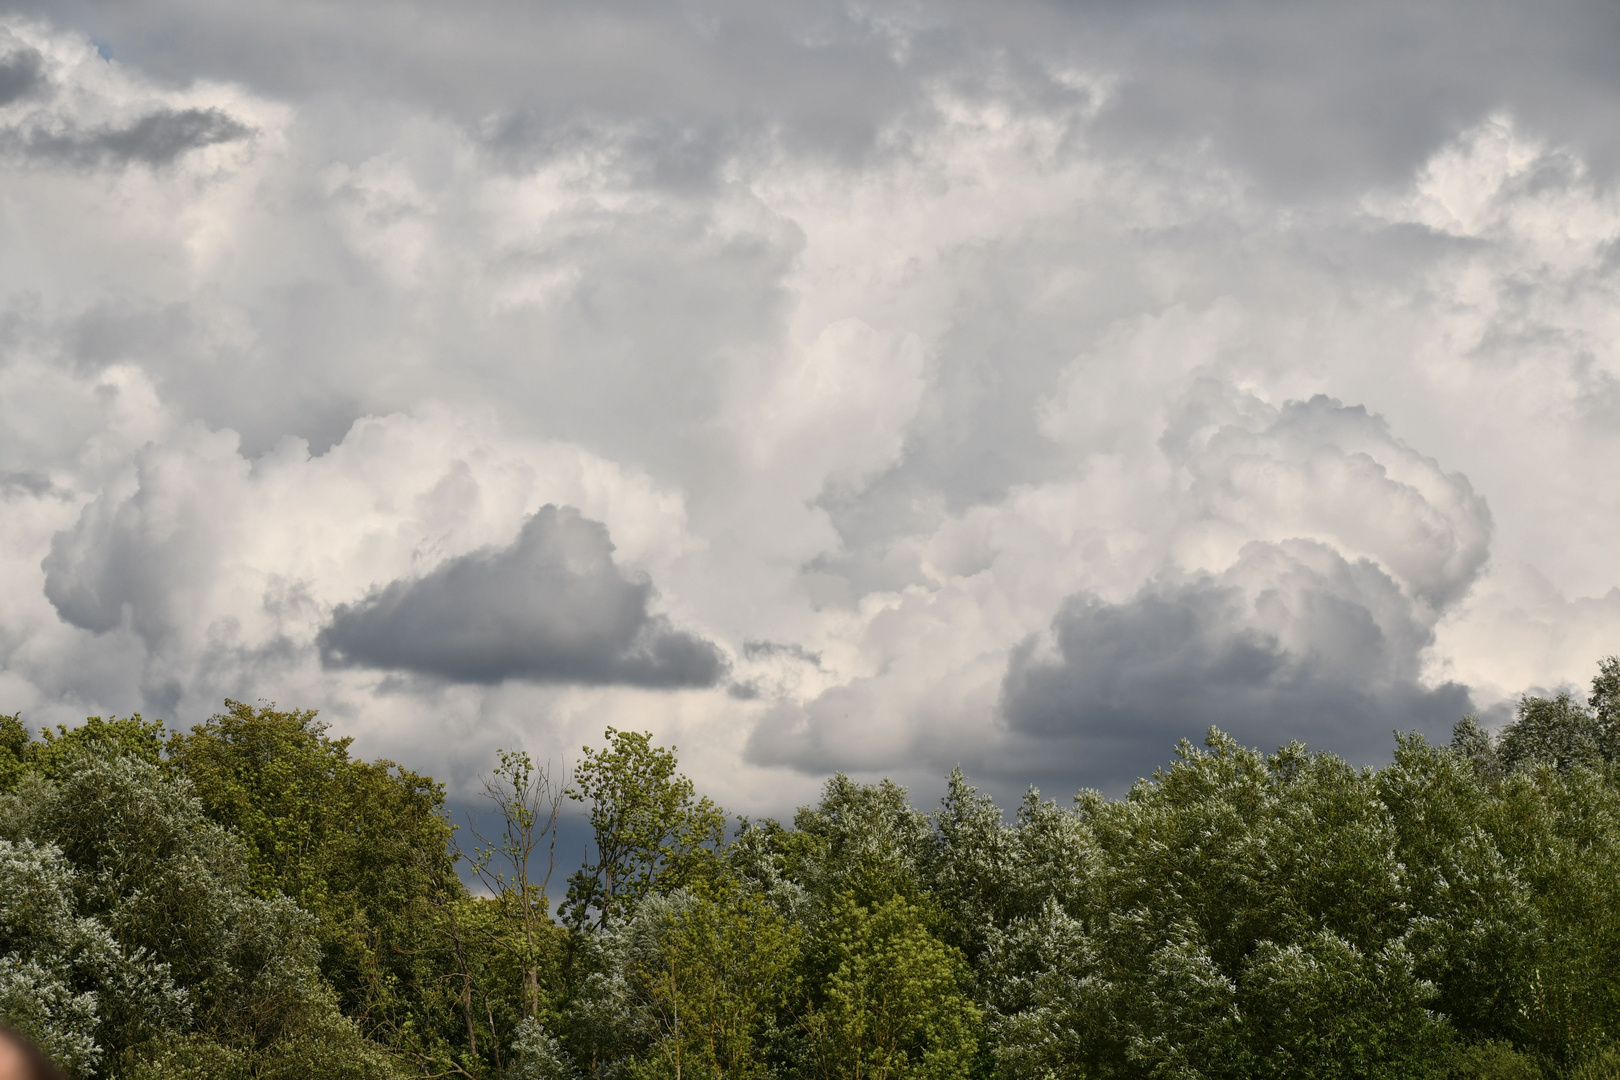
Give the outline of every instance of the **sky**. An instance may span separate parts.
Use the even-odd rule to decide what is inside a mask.
[[[233,699],[315,709],[360,752],[431,773],[466,799],[501,747],[564,763],[616,725],[674,745],[699,788],[739,814],[790,813],[835,770],[934,791],[953,765],[993,792],[1121,790],[1214,724],[1263,749],[1297,739],[1364,764],[1387,759],[1395,729],[1442,739],[1465,712],[1500,726],[1520,694],[1582,688],[1620,641],[1620,303],[1620,8],[1610,3],[1408,0],[1329,5],[1230,0],[827,2],[820,0],[413,0],[231,4],[210,0],[0,0],[0,708],[38,726],[135,711],[186,727]]]

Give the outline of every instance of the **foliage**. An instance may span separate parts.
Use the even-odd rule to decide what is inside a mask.
[[[1082,791],[1067,805],[1030,790],[1009,814],[955,770],[932,814],[916,809],[903,787],[836,776],[789,823],[741,820],[735,832],[649,734],[612,730],[569,779],[521,751],[501,751],[482,788],[499,830],[458,850],[437,783],[386,762],[359,761],[312,713],[236,703],[184,734],[134,715],[33,736],[17,716],[0,716],[0,1016],[22,1027],[81,1078],[462,1077],[478,1080],[784,1080],[1003,1077],[1009,1080],[1200,1080],[1433,1077],[1437,1080],[1596,1080],[1620,1072],[1620,658],[1607,657],[1587,696],[1525,697],[1501,733],[1463,717],[1447,746],[1398,735],[1390,765],[1364,770],[1296,744],[1263,754],[1215,730],[1117,800]],[[558,825],[569,798],[585,806],[596,842],[590,861],[571,876],[560,920],[550,910]]]
[[[0,715],[0,792],[12,791],[25,775],[35,772],[54,777],[84,754],[133,756],[152,764],[160,764],[166,733],[162,720],[147,721],[138,712],[126,718],[92,716],[74,729],[61,724],[54,730],[42,729],[40,741],[34,741],[20,714]]]
[[[1607,733],[1590,713],[1566,693],[1549,699],[1526,696],[1519,701],[1513,723],[1504,733],[1498,751],[1503,767],[1509,771],[1538,764],[1549,764],[1563,771],[1576,766],[1596,767],[1612,753]]]
[[[535,1018],[527,1017],[519,1025],[510,1053],[511,1065],[507,1073],[515,1080],[573,1080],[578,1074],[566,1052],[554,1035],[550,1035]]]
[[[854,1080],[940,1080],[967,1076],[976,1051],[979,1011],[966,995],[967,967],[957,952],[933,938],[923,926],[919,911],[900,894],[869,907],[857,904],[852,893],[841,897],[826,927],[837,963],[826,981],[824,994],[805,1020],[808,1046],[807,1075]]]
[[[795,989],[792,978],[800,951],[801,930],[783,919],[759,894],[724,885],[717,890],[699,889],[644,903],[630,929],[631,936],[640,940],[628,952],[628,978],[643,1025],[652,1035],[652,1044],[635,1076],[717,1075],[744,1080],[770,1076],[765,1057],[769,1030]]]
[[[810,891],[825,905],[834,904],[847,893],[860,905],[884,901],[898,895],[916,901],[922,897],[921,868],[934,843],[928,819],[910,805],[905,790],[888,780],[864,786],[839,773],[826,783],[821,801],[815,806],[803,808],[795,815],[795,831],[803,838],[796,871]]]
[[[453,880],[448,849],[450,829],[442,814],[443,789],[431,780],[383,761],[361,762],[349,758],[350,739],[331,739],[315,713],[227,701],[225,710],[188,732],[171,735],[166,744],[170,769],[189,781],[207,815],[246,842],[248,882],[258,896],[286,896],[314,917],[322,970],[345,1010],[369,1034],[414,1055],[432,1057],[442,1048],[434,1017],[440,1010],[438,917],[431,902],[435,889]]]
[[[37,1018],[39,1023],[91,1036],[94,1046],[67,1059],[84,1075],[113,1075],[152,1067],[178,1035],[190,1035],[189,1047],[218,1047],[209,1054],[242,1062],[257,1075],[271,1075],[283,1060],[368,1078],[391,1075],[386,1062],[368,1050],[321,977],[312,919],[284,896],[258,897],[248,889],[246,850],[225,828],[207,819],[189,784],[139,757],[83,754],[52,780],[38,773],[26,777],[0,806],[0,829],[9,845],[8,893],[36,906],[8,942],[10,967],[34,978],[47,1004],[59,1000],[67,1011]],[[49,996],[50,979],[87,965],[94,970],[78,1003]],[[77,988],[80,980],[57,979]]]
[[[20,714],[0,714],[0,792],[10,791],[29,769],[31,734],[22,721]]]
[[[1493,1040],[1486,1042],[1458,1047],[1449,1060],[1445,1074],[1448,1080],[1541,1080],[1543,1073],[1533,1059],[1514,1049],[1509,1043]]]
[[[1612,656],[1602,659],[1584,706],[1564,692],[1550,699],[1531,696],[1521,697],[1512,722],[1504,731],[1495,749],[1505,771],[1546,763],[1564,771],[1576,766],[1597,767],[1620,761],[1620,657]]]
[[[657,887],[667,890],[698,880],[713,864],[713,849],[723,838],[727,815],[707,798],[696,798],[691,781],[678,772],[674,750],[653,746],[649,733],[622,732],[610,727],[605,731],[609,745],[598,752],[586,747],[567,795],[588,805],[597,858],[570,878],[566,910],[570,926],[603,928],[626,915]]]
[[[540,973],[543,967],[554,967],[561,951],[549,915],[548,884],[554,870],[556,835],[563,793],[552,780],[548,766],[536,770],[528,753],[498,750],[499,768],[483,781],[483,792],[499,813],[503,828],[499,839],[493,842],[480,837],[480,846],[470,858],[471,871],[493,894],[513,932],[502,942],[506,950],[514,954],[523,973],[523,1017],[530,1021],[539,1014],[541,998]],[[546,870],[538,879],[537,850],[546,845]],[[496,869],[497,862],[508,869]]]
[[[569,1075],[566,1056],[552,1060],[557,1046],[544,1025],[556,1019],[568,946],[567,932],[551,920],[546,888],[552,875],[562,794],[547,765],[536,768],[527,753],[500,751],[498,768],[482,780],[482,793],[498,814],[502,830],[493,841],[473,832],[477,842],[471,851],[458,852],[471,874],[491,895],[470,897],[455,883],[442,882],[433,895],[444,953],[440,971],[455,1000],[442,1000],[440,1016],[455,1020],[457,1052],[442,1060],[453,1071],[502,1076],[516,1069],[518,1075]],[[543,848],[545,865],[542,873],[539,854]]]
[[[747,1078],[771,1076],[769,1060],[783,1011],[795,994],[803,930],[780,915],[762,894],[733,881],[647,897],[627,919],[594,936],[589,948],[594,966],[570,1012],[576,1055],[596,1075],[636,1077],[715,1076]]]
[[[179,1030],[191,1017],[189,995],[174,985],[169,966],[139,948],[125,952],[101,920],[77,915],[78,876],[56,845],[0,839],[0,1012],[73,1075],[91,1075],[108,1055]]]

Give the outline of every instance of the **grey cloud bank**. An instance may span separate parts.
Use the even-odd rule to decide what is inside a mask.
[[[42,723],[143,707],[189,723],[230,695],[320,708],[361,746],[465,783],[498,744],[552,754],[630,725],[679,743],[697,777],[735,808],[779,813],[834,768],[925,782],[958,762],[997,785],[1119,786],[1213,722],[1263,744],[1297,737],[1367,761],[1386,753],[1391,726],[1442,733],[1461,710],[1498,708],[1526,688],[1580,683],[1620,635],[1612,543],[1620,497],[1590,466],[1620,454],[1620,199],[1614,187],[1617,13],[1603,4],[1082,4],[560,3],[210,5],[0,3],[0,708]]]
[[[1055,656],[1041,657],[1033,637],[1013,651],[1002,694],[1002,711],[1010,729],[1084,762],[1085,780],[1097,787],[1116,785],[1121,776],[1145,775],[1164,759],[1164,746],[1214,724],[1251,745],[1278,746],[1308,734],[1311,744],[1359,760],[1374,760],[1386,751],[1390,731],[1415,731],[1444,742],[1455,720],[1474,710],[1468,690],[1452,682],[1428,688],[1419,680],[1419,653],[1431,636],[1404,616],[1395,584],[1368,562],[1348,563],[1328,550],[1299,543],[1251,546],[1223,579],[1151,584],[1125,602],[1112,604],[1084,594],[1068,598],[1052,624]],[[1232,579],[1242,579],[1262,562],[1266,587],[1252,598]]]
[[[1074,754],[1096,786],[1152,771],[1168,742],[1213,724],[1254,745],[1276,746],[1297,738],[1365,762],[1386,752],[1390,730],[1415,731],[1443,741],[1456,719],[1475,710],[1467,686],[1424,678],[1423,659],[1445,610],[1463,600],[1485,566],[1492,524],[1488,508],[1463,477],[1449,474],[1393,437],[1381,419],[1322,396],[1270,410],[1205,384],[1196,386],[1159,445],[1187,480],[1179,493],[1195,537],[1238,526],[1232,537],[1248,537],[1219,574],[1159,576],[1117,603],[1083,591],[1065,599],[1051,622],[1049,643],[1035,634],[1013,649],[1001,691],[1000,712],[1011,731]]]

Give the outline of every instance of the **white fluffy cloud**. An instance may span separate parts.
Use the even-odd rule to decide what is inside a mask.
[[[832,768],[925,779],[958,762],[1001,783],[1120,784],[1214,721],[1262,742],[1297,737],[1376,758],[1394,725],[1444,731],[1449,713],[1584,679],[1620,632],[1609,540],[1620,506],[1599,465],[1620,452],[1615,248],[1620,218],[1601,134],[1561,126],[1515,71],[1405,129],[1381,119],[1362,83],[1329,63],[1279,67],[1317,125],[1213,53],[1170,65],[1134,15],[1070,15],[1022,4],[997,23],[972,10],[709,5],[491,17],[589,55],[609,23],[629,54],[569,84],[470,22],[420,42],[378,10],[321,23],[345,64],[269,62],[283,29],[210,17],[181,25],[155,0],[138,21],[70,6],[0,23],[0,705],[42,723],[139,708],[194,722],[227,695],[321,708],[362,746],[462,781],[500,744],[560,754],[613,724],[654,728],[724,802],[778,812]],[[518,642],[505,667],[420,662],[432,612],[453,610],[462,643]],[[630,615],[593,637],[564,634],[579,596],[616,598]],[[1206,91],[1219,80],[1295,140],[1283,155]],[[642,665],[659,641],[699,650],[703,677]],[[1332,56],[1332,42],[1299,26],[1300,56]],[[333,664],[341,636],[373,662]]]

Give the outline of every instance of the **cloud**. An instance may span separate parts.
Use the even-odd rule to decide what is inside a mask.
[[[1075,69],[1108,75],[1098,135],[1125,153],[1177,157],[1206,144],[1222,162],[1288,197],[1313,198],[1399,183],[1455,133],[1503,107],[1613,160],[1620,99],[1606,48],[1617,26],[1609,5],[1571,2],[1543,6],[1509,0],[1376,0],[1356,5],[1286,10],[1250,0],[1140,4],[1108,0],[1069,4],[1014,0],[991,7],[955,0],[932,2],[740,4],[719,0],[681,5],[571,2],[532,8],[502,0],[480,0],[451,12],[420,1],[281,11],[276,17],[164,0],[139,0],[112,8],[82,0],[22,0],[16,8],[98,29],[128,59],[173,80],[201,77],[247,82],[263,93],[296,99],[373,97],[444,115],[542,156],[579,138],[582,119],[638,124],[644,174],[683,182],[695,168],[709,178],[723,174],[725,156],[775,125],[794,143],[858,161],[882,146],[883,130],[939,84],[1004,88],[1025,101],[1049,100],[1069,91]]]
[[[99,635],[127,627],[156,650],[193,628],[186,626],[210,584],[208,572],[229,545],[230,523],[219,512],[247,471],[247,463],[237,456],[234,435],[190,429],[167,447],[150,447],[139,456],[132,476],[84,507],[74,528],[56,533],[42,562],[44,594],[64,622]],[[211,507],[206,492],[219,499]]]
[[[0,706],[48,723],[140,707],[200,718],[226,694],[318,707],[372,752],[465,780],[495,744],[549,753],[627,724],[653,728],[737,807],[771,813],[829,768],[933,778],[956,762],[1004,787],[1127,781],[1208,719],[1250,713],[1257,742],[1296,735],[1370,760],[1387,749],[1387,727],[1441,713],[1452,683],[1483,708],[1524,687],[1574,680],[1620,626],[1612,550],[1620,493],[1591,466],[1620,456],[1619,197],[1606,168],[1617,101],[1606,9],[1429,0],[1281,13],[1246,0],[1193,3],[594,3],[350,4],[339,9],[21,0],[0,17],[0,53],[26,92],[0,108],[5,237],[0,265]],[[417,674],[437,606],[457,612],[450,570],[484,585],[545,559],[514,539],[548,502],[606,528],[574,584],[620,616],[568,624],[597,683],[496,675],[532,662],[550,609],[510,598],[515,632],[447,674]],[[340,606],[383,664],[322,665]],[[1117,625],[1179,658],[1186,686],[1097,629]],[[647,680],[701,681],[716,654],[735,666],[704,693],[667,693]],[[492,631],[470,614],[456,632],[488,645]],[[695,641],[695,667],[653,645]],[[37,131],[57,150],[22,154]]]
[[[812,652],[800,644],[769,641],[748,640],[743,643],[743,653],[746,658],[753,660],[765,657],[782,657],[818,668],[821,666],[822,658],[820,653]]]
[[[1321,394],[1274,408],[1202,378],[1193,383],[1160,442],[1166,456],[1180,467],[1188,482],[1181,499],[1186,528],[1178,542],[1184,559],[1231,553],[1253,539],[1315,538],[1330,543],[1346,554],[1368,558],[1390,572],[1414,600],[1439,613],[1467,592],[1487,560],[1492,532],[1492,513],[1465,476],[1449,472],[1393,435],[1385,418]]]
[[[420,579],[393,582],[356,603],[339,605],[318,638],[324,664],[335,666],[363,666],[407,671],[460,682],[493,683],[509,679],[588,684],[619,684],[662,688],[714,686],[726,673],[726,660],[712,643],[674,628],[667,618],[648,611],[655,593],[650,581],[629,579],[612,560],[613,547],[605,527],[571,508],[548,505],[528,519],[511,547],[479,551],[445,561]]]
[[[25,493],[38,498],[54,491],[54,485],[47,475],[35,471],[18,470],[0,473],[0,497],[16,493]]]
[[[217,108],[168,109],[163,107],[120,126],[108,126],[86,131],[31,129],[19,139],[28,154],[83,166],[136,163],[157,167],[170,164],[186,152],[243,139],[252,134],[252,128]]]
[[[760,720],[748,747],[754,760],[803,768],[876,770],[897,759],[942,770],[967,758],[992,783],[1115,786],[1162,763],[1176,742],[1217,723],[1250,742],[1273,745],[1296,738],[1367,763],[1387,755],[1392,727],[1442,734],[1473,704],[1467,686],[1434,675],[1435,625],[1469,593],[1485,568],[1492,532],[1491,510],[1468,481],[1397,439],[1383,417],[1320,395],[1274,406],[1211,374],[1211,350],[1195,339],[1232,319],[1218,310],[1204,319],[1162,318],[1136,326],[1106,369],[1092,356],[1076,358],[1038,414],[1044,435],[1092,467],[1018,489],[998,503],[937,515],[931,533],[906,538],[909,586],[863,600],[862,668],[832,676],[822,690],[777,703]],[[1153,424],[1112,410],[1129,397],[1103,379],[1155,380]]]
[[[24,47],[7,53],[0,57],[0,108],[34,94],[46,85],[43,55],[38,50]]]
[[[1162,760],[1175,741],[1215,724],[1251,745],[1273,747],[1297,738],[1361,761],[1383,754],[1392,728],[1440,737],[1473,706],[1467,688],[1452,682],[1429,688],[1421,678],[1421,653],[1433,640],[1432,632],[1414,618],[1395,581],[1367,560],[1349,561],[1319,544],[1293,540],[1283,544],[1252,544],[1225,574],[1152,581],[1128,599],[1112,604],[1091,593],[1069,596],[1053,621],[1049,648],[1033,636],[1013,650],[1003,685],[1000,710],[1012,732],[1076,757],[1082,775],[1093,785],[1121,775],[1141,775]]]
[[[0,25],[0,111],[0,146],[38,164],[90,169],[141,164],[155,168],[167,167],[186,154],[212,146],[243,141],[256,132],[254,126],[235,114],[240,103],[197,102],[194,94],[157,90],[123,69],[103,61],[88,43],[68,41],[44,31],[39,24]]]
[[[444,414],[363,418],[320,456],[295,439],[249,459],[233,432],[148,418],[119,446],[116,415],[142,387],[119,386],[116,370],[99,374],[83,395],[109,412],[88,453],[109,452],[117,467],[87,502],[73,487],[46,487],[37,475],[9,488],[0,581],[36,580],[0,618],[0,657],[8,674],[30,688],[22,699],[73,713],[142,708],[170,717],[206,715],[224,695],[311,701],[334,712],[377,706],[380,678],[366,669],[322,669],[317,638],[338,606],[364,595],[372,582],[419,579],[448,560],[509,545],[536,503],[570,504],[609,529],[620,545],[612,557],[626,589],[650,575],[663,576],[690,546],[680,500],[640,475],[565,444],[501,438],[486,424]],[[657,616],[648,614],[642,641],[660,646],[647,678],[676,677],[697,662],[678,651],[684,637],[657,634]],[[414,728],[390,728],[410,750]]]

